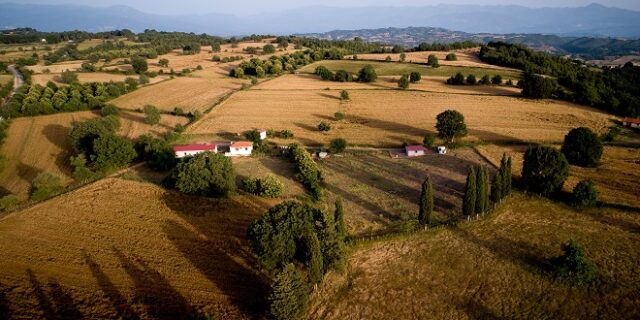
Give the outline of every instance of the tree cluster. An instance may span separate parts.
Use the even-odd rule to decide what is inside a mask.
[[[257,195],[263,197],[273,198],[277,198],[281,196],[284,192],[284,184],[280,181],[273,175],[268,175],[263,178],[248,178],[243,181],[243,190],[249,193]]]
[[[317,200],[321,199],[323,195],[322,184],[324,180],[321,170],[312,158],[310,153],[300,145],[296,144],[292,144],[289,146],[290,156],[291,160],[297,165],[298,172],[296,176],[299,181],[304,185],[311,194],[312,197]]]
[[[215,196],[213,197],[226,196],[236,189],[236,176],[231,159],[219,153],[205,152],[183,158],[176,166],[172,173],[172,180],[175,181],[175,188],[184,193],[205,196]]]
[[[561,190],[569,174],[569,164],[564,155],[559,151],[552,147],[536,145],[528,148],[524,156],[524,162],[522,172],[522,180],[523,186],[526,190],[540,194],[545,196],[550,195]]]
[[[491,187],[491,191],[490,198],[493,203],[500,203],[504,198],[510,194],[512,187],[512,164],[511,157],[504,154],[499,168],[492,180]]]

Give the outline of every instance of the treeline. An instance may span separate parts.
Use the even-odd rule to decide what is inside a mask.
[[[259,78],[269,75],[277,75],[285,71],[292,72],[305,65],[318,61],[328,59],[341,59],[344,53],[340,50],[335,48],[326,50],[306,50],[280,56],[272,56],[267,60],[262,60],[258,58],[253,58],[248,61],[244,61],[236,68],[230,71],[230,76],[241,78],[245,76],[255,76]]]
[[[49,82],[46,87],[39,85],[23,85],[10,100],[0,111],[0,116],[7,118],[26,116],[31,116],[54,113],[96,109],[101,108],[108,101],[121,95],[134,90],[137,86],[128,85],[123,82],[112,82],[105,83],[91,83],[81,84],[76,82],[72,83],[68,86],[62,86],[58,87],[55,83]]]
[[[313,199],[317,200],[321,199],[323,195],[322,184],[324,180],[323,175],[321,170],[312,158],[308,151],[298,144],[293,144],[289,145],[290,159],[297,165],[298,171],[296,177],[308,190],[313,198]]]
[[[553,97],[591,106],[617,115],[636,117],[640,116],[640,68],[628,63],[618,68],[605,68],[601,70],[594,70],[564,58],[550,55],[545,53],[535,52],[520,45],[497,42],[493,42],[481,48],[480,57],[482,61],[493,64],[525,70],[525,76],[523,80],[523,95],[535,98]]]
[[[437,43],[421,43],[416,47],[415,47],[413,51],[448,51],[465,49],[472,48],[480,47],[482,45],[476,42],[470,41],[463,41],[461,42],[457,42],[445,44]]]

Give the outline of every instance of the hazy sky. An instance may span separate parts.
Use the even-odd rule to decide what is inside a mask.
[[[203,0],[89,0],[0,0],[0,2],[51,4],[75,4],[96,6],[127,5],[145,12],[168,15],[215,13],[233,13],[237,15],[245,15],[268,11],[280,11],[291,8],[315,5],[323,5],[344,7],[367,6],[379,6],[390,5],[397,6],[434,5],[442,3],[453,4],[480,4],[521,5],[531,7],[570,7],[581,6],[596,2],[606,6],[625,8],[640,11],[640,0],[603,0],[599,1],[589,0],[464,0],[397,0],[393,1],[371,0],[246,0],[233,1]]]

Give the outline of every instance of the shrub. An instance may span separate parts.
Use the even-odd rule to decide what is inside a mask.
[[[447,53],[446,60],[449,61],[456,61],[457,59],[457,55],[454,53],[449,53],[448,55]]]
[[[366,65],[359,71],[358,76],[358,81],[368,83],[376,81],[377,77],[376,71],[372,65]]]
[[[222,154],[206,152],[190,157],[185,157],[176,167],[173,174],[175,182],[175,187],[180,191],[189,194],[193,194],[205,196],[226,196],[231,192],[235,190],[235,172],[230,158],[226,157]]]
[[[259,192],[259,179],[257,178],[250,177],[243,180],[242,187],[242,189],[246,192],[253,194],[258,194]]]
[[[310,192],[312,197],[316,200],[322,199],[323,194],[321,185],[324,179],[321,170],[313,160],[309,152],[297,144],[293,144],[289,146],[291,158],[298,166],[298,170],[297,179],[303,183]]]
[[[173,114],[177,116],[184,116],[185,114],[184,110],[180,107],[174,107],[174,109]]]
[[[0,211],[4,211],[9,210],[13,208],[19,204],[19,199],[14,195],[7,195],[0,198]]]
[[[330,145],[329,150],[332,153],[341,153],[345,150],[348,145],[347,141],[345,139],[341,138],[335,138],[330,141]]]
[[[143,108],[143,112],[145,115],[145,121],[147,124],[154,125],[159,123],[161,116],[159,111],[155,106],[151,105],[145,105]]]
[[[279,137],[285,139],[293,138],[294,135],[292,131],[288,130],[283,130],[279,132]]]
[[[344,70],[337,70],[334,76],[334,80],[340,82],[349,82],[353,81],[353,76],[348,72]]]
[[[253,85],[257,85],[259,82],[257,78],[252,78],[251,80],[251,84]]]
[[[243,181],[243,189],[247,192],[263,197],[276,198],[281,196],[284,192],[284,184],[280,181],[273,175],[268,175],[264,178],[248,178]]]
[[[400,54],[399,59],[400,62],[405,62],[406,58],[406,54],[404,52]]]
[[[100,111],[102,116],[105,117],[111,115],[115,116],[119,116],[119,111],[118,107],[112,104],[108,104],[104,106],[103,106]]]
[[[144,84],[148,84],[149,82],[149,76],[145,75],[146,74],[141,74],[139,77],[139,84],[144,85]]]
[[[61,80],[61,82],[68,84],[70,84],[78,81],[78,75],[75,73],[68,70],[66,70],[62,72],[60,76]]]
[[[433,68],[437,68],[439,67],[439,63],[438,58],[433,54],[428,55],[427,64],[432,66]]]
[[[470,85],[475,85],[477,84],[477,80],[475,76],[476,75],[468,75],[466,79],[466,83]]]
[[[213,55],[212,60],[212,61],[217,62],[221,61],[221,57],[218,55]]]
[[[92,179],[94,174],[87,166],[87,161],[83,153],[78,155],[70,157],[70,163],[74,168],[73,177],[77,182],[84,183]]]
[[[502,76],[500,75],[496,75],[491,78],[491,83],[495,85],[501,85],[503,81]]]
[[[392,60],[393,59],[389,56],[388,55],[385,59],[386,62],[391,62]]]
[[[276,49],[275,48],[272,44],[267,44],[263,46],[263,53],[268,54],[270,54],[275,53]]]
[[[460,137],[466,136],[467,132],[466,125],[464,122],[464,116],[456,110],[446,110],[438,115],[436,119],[437,120],[436,127],[439,137],[449,142],[453,142],[455,138]]]
[[[529,147],[524,156],[524,163],[522,171],[522,181],[525,189],[545,196],[561,190],[564,183],[568,176],[569,170],[569,165],[564,155],[553,147],[539,146],[534,147]]]
[[[158,63],[159,63],[160,66],[164,67],[168,67],[169,65],[169,60],[165,58],[161,58],[163,59],[160,59]]]
[[[112,134],[109,134],[98,137],[93,144],[93,150],[95,154],[92,158],[93,162],[92,164],[95,169],[99,171],[106,172],[125,167],[129,165],[137,155],[132,143],[125,138]]]
[[[127,89],[127,91],[132,91],[136,90],[138,86],[138,82],[136,79],[129,77],[127,77],[124,82],[125,82]]]
[[[345,116],[344,115],[342,112],[336,112],[334,115],[334,117],[336,121],[340,121],[344,119]]]
[[[604,142],[611,142],[615,140],[620,133],[621,130],[616,126],[611,126],[606,133],[602,135],[601,140]]]
[[[508,79],[510,80],[507,80],[506,85],[511,86],[515,85],[514,84],[513,80],[512,79]]]
[[[140,74],[145,72],[148,70],[148,66],[146,58],[140,56],[136,56],[131,59],[131,64],[135,72]]]
[[[464,85],[465,81],[465,78],[463,74],[461,73],[457,73],[456,75],[451,77],[447,80],[447,84],[454,85]]]
[[[332,80],[334,79],[334,75],[333,74],[329,69],[322,65],[321,65],[317,67],[315,71],[315,74],[320,76],[322,80],[329,81],[327,80]]]
[[[480,84],[485,85],[490,85],[491,83],[491,79],[489,75],[484,75],[479,82]]]
[[[595,206],[597,202],[598,197],[598,193],[592,180],[582,180],[575,186],[572,193],[573,197],[574,205],[579,208],[583,208]]]
[[[597,276],[597,269],[585,256],[583,248],[572,240],[562,245],[561,248],[563,252],[563,255],[553,260],[558,275],[578,285],[585,285],[594,281]]]
[[[346,100],[350,100],[350,97],[348,91],[344,90],[342,90],[340,96],[341,100],[346,101]]]
[[[322,121],[318,126],[318,129],[323,132],[329,131],[331,128],[330,124],[326,122]]]
[[[424,136],[423,141],[423,145],[430,148],[433,147],[435,141],[435,137],[432,134],[428,133]]]
[[[591,167],[596,166],[602,155],[603,151],[602,143],[596,134],[588,128],[584,127],[579,127],[571,130],[565,137],[561,150],[569,162],[572,164],[585,167]]]
[[[420,72],[415,71],[410,73],[410,81],[413,83],[417,82],[421,80],[421,76]]]
[[[40,201],[49,198],[62,192],[64,189],[63,183],[61,178],[50,173],[46,172],[41,172],[32,182],[32,190],[30,198],[34,201]]]
[[[409,82],[410,84],[409,77],[406,75],[402,75],[399,80],[398,83],[398,87],[401,89],[405,90],[409,88]]]

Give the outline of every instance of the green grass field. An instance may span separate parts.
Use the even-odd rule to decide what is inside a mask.
[[[465,75],[474,74],[479,80],[483,75],[488,75],[492,76],[498,74],[507,79],[520,79],[520,72],[485,68],[456,66],[441,66],[438,68],[433,68],[429,66],[409,63],[381,62],[341,60],[327,60],[314,63],[299,70],[304,73],[313,73],[318,65],[323,65],[332,71],[334,71],[342,69],[352,73],[357,73],[364,65],[371,65],[375,68],[376,72],[379,76],[387,76],[407,74],[414,71],[418,71],[424,76],[433,76],[446,77],[454,75],[459,72]]]

